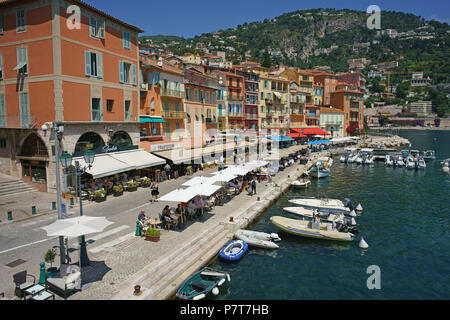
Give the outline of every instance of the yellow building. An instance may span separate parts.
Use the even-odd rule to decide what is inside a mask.
[[[196,64],[200,65],[201,63],[201,57],[198,55],[190,54],[186,54],[180,58],[186,63]]]

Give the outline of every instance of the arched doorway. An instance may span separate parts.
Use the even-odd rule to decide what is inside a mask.
[[[87,132],[82,135],[78,140],[75,146],[74,155],[75,156],[82,156],[88,149],[95,150],[101,148],[105,146],[105,143],[101,136],[94,132]]]
[[[132,140],[128,133],[124,131],[116,131],[112,137],[111,142],[112,145],[116,145],[120,147],[130,147],[133,145]]]
[[[22,175],[22,179],[36,187],[40,191],[47,192],[47,174],[46,170],[49,160],[49,156],[46,145],[37,134],[31,133],[24,141],[20,150],[20,152],[17,158],[21,160]]]

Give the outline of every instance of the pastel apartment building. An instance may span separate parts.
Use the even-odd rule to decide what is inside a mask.
[[[82,1],[74,0],[20,0],[5,0],[0,2],[0,14],[2,25],[0,49],[1,72],[0,87],[0,139],[6,140],[5,147],[0,149],[1,172],[21,178],[35,185],[39,190],[53,192],[56,188],[53,142],[50,132],[41,131],[41,126],[46,122],[57,122],[65,127],[60,143],[62,149],[76,156],[81,156],[88,147],[101,154],[104,146],[113,144],[120,149],[131,149],[139,147],[139,110],[138,35],[142,30],[109,15]],[[79,27],[73,21],[74,7],[80,14]],[[70,183],[70,177],[64,176],[63,185]]]

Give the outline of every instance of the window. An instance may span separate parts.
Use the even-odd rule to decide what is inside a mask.
[[[114,100],[107,100],[107,112],[111,113],[113,110],[113,108]]]
[[[194,100],[197,101],[198,101],[198,91],[196,88],[194,91]]]
[[[154,98],[152,98],[151,101],[151,110],[154,111],[155,109],[154,102]]]
[[[0,138],[0,149],[6,149],[6,139],[2,138]]]
[[[152,72],[151,79],[151,83],[152,85],[157,84],[160,82],[160,73],[156,72]],[[148,78],[149,80],[149,77]]]
[[[91,104],[92,103],[91,107],[92,117],[92,121],[102,121],[102,117],[101,102],[100,104],[101,100],[98,98],[92,98]]]
[[[23,10],[21,10],[16,12],[16,32],[25,32],[26,30],[26,22],[25,11]]]
[[[0,127],[6,127],[6,111],[5,100],[5,96],[4,94],[0,94]]]
[[[119,77],[120,83],[122,83],[136,85],[136,77],[137,79],[136,72],[136,65],[128,63],[123,61],[119,61]]]
[[[123,47],[126,49],[130,50],[131,48],[131,40],[130,33],[128,32],[123,32]]]
[[[27,47],[18,47],[17,50],[17,66],[12,70],[18,70],[18,71],[20,75],[24,75],[28,74],[28,64],[27,51]]]
[[[179,102],[177,101],[175,101],[175,111],[177,112],[181,111],[179,109]]]
[[[88,51],[85,51],[85,72],[86,76],[90,76],[95,77],[102,78],[102,54],[100,54]]]
[[[101,19],[97,19],[93,17],[90,17],[90,24],[89,28],[90,32],[90,36],[96,38],[105,39],[105,21]]]
[[[164,109],[167,113],[169,110],[169,102],[168,101],[164,101]]]
[[[0,79],[3,79],[3,56],[1,52],[0,55]]]
[[[124,119],[127,121],[132,121],[133,115],[132,116],[131,101],[129,100],[125,100],[124,107]]]
[[[3,15],[0,14],[0,34],[3,34]]]
[[[21,127],[24,128],[28,127],[30,123],[30,113],[28,101],[28,93],[20,93],[19,96],[20,113],[20,117]]]

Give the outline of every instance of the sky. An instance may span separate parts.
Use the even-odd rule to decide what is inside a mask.
[[[450,24],[450,0],[370,0],[333,0],[234,0],[172,0],[168,1],[148,0],[129,0],[125,1],[109,0],[84,0],[99,9],[106,12],[115,17],[146,31],[142,35],[173,35],[188,38],[202,34],[235,27],[246,22],[262,21],[267,18],[269,19],[291,11],[320,8],[350,9],[364,11],[371,5],[378,5],[382,11],[398,11],[415,14],[429,20],[433,19]]]

